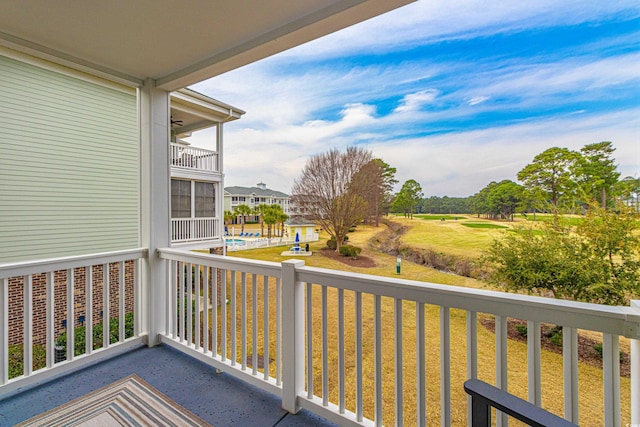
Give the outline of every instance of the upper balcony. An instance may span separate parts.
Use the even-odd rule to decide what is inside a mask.
[[[218,152],[201,148],[193,147],[187,145],[176,143],[171,143],[170,157],[171,167],[204,172],[210,172],[215,173],[220,172]]]
[[[615,307],[457,287],[307,267],[299,259],[276,263],[201,254],[175,249],[160,249],[156,255],[140,249],[128,251],[41,261],[0,265],[0,397],[0,411],[8,422],[16,422],[106,384],[111,380],[134,372],[215,426],[259,421],[261,425],[326,425],[330,422],[350,426],[389,425],[471,425],[472,407],[462,388],[465,380],[478,378],[580,425],[619,426],[640,421],[640,308],[636,302],[630,307]],[[602,367],[589,366],[580,360],[579,338],[585,334],[602,338]],[[542,325],[548,323],[562,326],[561,354],[550,353],[542,347]],[[527,343],[508,340],[508,327],[514,318],[526,324]],[[160,273],[153,283],[140,274],[145,264],[155,262]],[[630,349],[631,375],[621,375],[621,349],[627,358]],[[161,342],[160,349],[137,350],[143,343]],[[497,412],[498,425],[507,426],[507,415]],[[82,372],[78,369],[101,360],[107,361]],[[253,414],[254,418],[234,418],[229,414]],[[283,415],[304,410],[300,418]],[[30,408],[23,415],[10,408]],[[28,387],[52,379],[45,387]],[[101,334],[102,328],[110,328],[111,334]],[[73,374],[59,381],[61,373]],[[43,401],[34,408],[33,399]],[[225,372],[224,380],[215,371]]]

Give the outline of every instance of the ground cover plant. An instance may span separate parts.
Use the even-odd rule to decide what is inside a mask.
[[[9,379],[23,375],[24,371],[24,364],[23,360],[24,352],[24,348],[22,344],[11,344],[9,347]],[[74,356],[78,356],[84,354],[86,349],[86,326],[81,325],[74,328]],[[35,371],[46,367],[46,349],[44,345],[33,344],[33,364],[32,369]],[[95,324],[93,328],[93,350],[102,348],[103,344],[103,322]],[[119,339],[119,318],[111,318],[109,323],[110,333],[110,343],[116,343]],[[133,336],[134,323],[134,318],[133,313],[125,313],[125,339]],[[62,351],[66,351],[67,335],[64,331],[55,342],[55,346],[62,349]]]
[[[558,217],[558,224],[561,226],[569,226],[573,227],[578,226],[582,224],[584,220],[584,216],[574,215],[562,215]],[[531,223],[537,222],[546,223],[554,223],[554,216],[551,214],[541,214],[539,213],[534,216],[531,212],[525,216],[523,214],[522,218]]]
[[[439,221],[444,220],[461,220],[466,219],[466,217],[461,215],[451,215],[425,214],[415,214],[413,218],[417,218],[425,220],[435,220]]]
[[[461,223],[461,225],[469,228],[484,229],[505,229],[509,228],[509,227],[497,224],[485,222],[481,223],[469,222],[463,222],[465,223]]]
[[[358,226],[357,230],[349,235],[350,243],[363,248],[361,256],[376,261],[374,266],[353,266],[320,255],[326,240],[310,244],[314,255],[304,259],[305,265],[452,285],[490,289],[487,284],[470,278],[442,272],[403,260],[401,276],[395,274],[396,257],[371,250],[367,243],[384,228]],[[464,367],[466,363],[466,337],[465,312],[458,310],[451,310],[452,420],[452,425],[466,425],[466,398],[462,386],[466,373]],[[415,304],[405,301],[403,305],[403,334],[404,425],[415,425]],[[602,425],[603,400],[602,371],[599,367],[579,362],[581,425]],[[563,414],[562,356],[556,352],[542,350],[542,373],[543,407],[557,414]],[[427,305],[427,402],[439,402],[439,308]],[[508,346],[509,370],[509,391],[526,399],[527,357],[526,342],[511,339]],[[491,330],[481,325],[484,317],[480,316],[478,325],[479,367],[479,378],[491,383],[495,380],[495,337]],[[383,389],[384,425],[395,424],[393,409],[395,396],[393,377],[393,345],[383,345]],[[353,345],[354,340],[353,317],[353,294],[345,291],[346,347],[347,378],[349,382],[355,365]],[[329,332],[329,372],[337,372],[337,304],[331,302],[328,306]],[[257,250],[234,252],[233,256],[276,261],[284,260],[277,247]],[[313,336],[314,373],[315,393],[321,396],[321,345],[321,334]],[[363,303],[363,314],[365,346],[372,348],[372,298],[364,298]],[[382,298],[383,337],[393,337],[393,299]],[[622,424],[629,422],[630,387],[628,376],[621,379],[622,407]],[[321,322],[321,291],[313,288],[313,326],[319,329]],[[365,390],[373,390],[372,353],[367,351],[363,356],[365,367]],[[439,404],[427,404],[428,425],[439,423]],[[438,221],[394,220],[411,227],[406,235],[410,240],[413,228],[425,224],[440,225]],[[337,398],[337,377],[329,376],[329,398],[335,402]],[[269,283],[270,314],[275,317],[275,280]],[[366,393],[365,416],[372,418],[374,409],[372,393]],[[355,400],[354,383],[347,382],[347,405],[353,407]],[[462,233],[504,233],[504,230],[481,230],[459,227]],[[262,304],[258,308],[258,336],[262,337]],[[271,341],[270,355],[275,354],[275,330],[270,327]],[[328,289],[329,302],[336,301],[337,293],[334,289]],[[629,342],[622,339],[621,350],[628,353]],[[470,251],[487,243],[469,243]],[[263,354],[262,339],[258,339],[259,354]],[[251,299],[251,286],[247,286],[247,299]],[[270,375],[275,375],[275,367],[272,363]],[[594,333],[596,340],[602,338]],[[240,322],[240,312],[236,320]]]

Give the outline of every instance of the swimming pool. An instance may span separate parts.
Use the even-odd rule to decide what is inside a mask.
[[[237,239],[227,238],[229,239],[225,239],[225,241],[227,245],[234,245],[241,246],[239,245],[244,245],[247,243],[243,240],[241,239]]]

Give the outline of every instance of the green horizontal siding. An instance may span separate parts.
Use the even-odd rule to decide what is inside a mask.
[[[134,91],[128,93],[0,56],[0,263],[15,261],[86,254],[139,247],[139,153],[136,98]]]

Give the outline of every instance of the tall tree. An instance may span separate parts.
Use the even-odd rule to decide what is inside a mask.
[[[544,194],[547,200],[551,205],[554,221],[557,225],[558,211],[558,203],[562,197],[570,194],[574,188],[575,184],[572,178],[572,170],[581,155],[566,148],[552,147],[537,155],[534,159],[532,163],[524,167],[516,176],[532,194]]]
[[[261,235],[265,236],[264,229],[264,224],[265,226],[264,219],[264,214],[263,210],[269,205],[264,204],[260,204],[257,206],[255,206],[252,213],[256,215],[258,218],[260,225],[261,231]]]
[[[640,178],[636,178],[631,176],[627,176],[618,182],[617,187],[618,187],[618,191],[621,196],[624,203],[628,206],[635,207],[636,212],[640,212]]]
[[[244,229],[246,220],[246,216],[252,214],[252,210],[249,206],[245,204],[240,204],[242,205],[239,205],[234,208],[234,212],[240,217],[241,223],[241,232],[244,233]]]
[[[488,208],[493,216],[513,221],[513,217],[518,206],[521,206],[523,199],[523,187],[516,183],[510,180],[504,180],[491,188],[487,197]]]
[[[236,217],[237,216],[235,212],[227,210],[225,210],[224,213],[224,224],[226,225],[231,224]]]
[[[381,214],[387,210],[390,203],[392,187],[398,181],[394,178],[396,170],[380,159],[373,159],[362,167],[354,176],[351,183],[352,190],[363,197],[367,201],[369,208],[367,215],[371,224],[375,221],[375,225],[379,227],[379,221]]]
[[[489,195],[494,187],[499,184],[494,181],[492,181],[479,192],[471,197],[471,204],[472,210],[476,213],[478,217],[484,215],[489,218],[493,218],[493,214],[491,212],[491,208],[489,200]]]
[[[424,197],[421,186],[417,181],[410,179],[405,182],[396,197],[394,204],[395,208],[403,211],[408,218],[412,218],[416,207],[421,205]]]
[[[575,164],[574,172],[577,182],[582,194],[589,200],[599,200],[602,208],[606,208],[608,199],[612,197],[614,188],[618,181],[620,174],[617,170],[617,166],[612,156],[615,150],[611,142],[607,141],[586,145],[580,150],[582,155]]]
[[[368,203],[358,192],[358,185],[352,185],[352,179],[361,169],[365,165],[372,160],[372,153],[359,147],[348,147],[344,153],[335,149],[311,157],[305,165],[301,174],[294,182],[292,190],[292,201],[301,208],[308,218],[321,226],[337,243],[336,251],[338,251],[349,229],[362,220],[368,211]]]
[[[278,218],[277,217],[276,206],[281,210],[280,206],[276,205],[261,204],[258,206],[263,224],[267,224],[267,237],[270,238],[272,237],[272,233],[273,227],[276,223]]]
[[[262,219],[262,223],[267,225],[267,237],[270,238],[274,235],[277,235],[277,224],[281,224],[288,219],[288,215],[284,214],[283,210],[281,206],[277,204],[273,204],[269,205],[265,204],[261,204],[258,206],[258,210]]]

